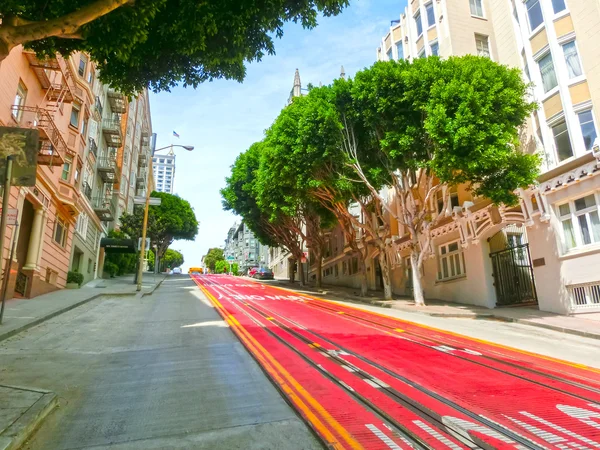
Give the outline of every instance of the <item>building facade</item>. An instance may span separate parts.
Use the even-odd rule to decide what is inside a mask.
[[[172,149],[167,155],[158,155],[153,158],[153,174],[156,191],[170,193],[168,194],[173,194],[174,190],[174,183],[176,163],[176,157]]]
[[[253,267],[266,266],[268,262],[265,259],[265,250],[251,230],[243,222],[236,223],[230,228],[225,242],[224,253],[225,257],[233,256],[240,272],[245,273]]]
[[[538,185],[519,192],[520,207],[508,209],[491,205],[485,199],[475,198],[460,186],[452,193],[454,206],[459,206],[453,217],[434,231],[435,256],[424,264],[425,296],[489,307],[536,302],[542,310],[564,314],[600,311],[600,176],[600,152],[597,146],[600,100],[600,48],[595,44],[600,38],[600,4],[591,0],[527,0],[521,1],[459,0],[412,0],[398,21],[393,22],[377,51],[378,60],[473,54],[488,57],[502,64],[522,69],[526,81],[533,83],[532,96],[539,106],[529,119],[523,141],[525,150],[540,154],[543,161]],[[410,270],[404,261],[408,247],[400,241],[394,244],[397,264],[394,274],[395,292],[410,294]]]
[[[133,210],[133,197],[119,198],[124,170],[130,160],[137,180],[139,172],[139,157],[144,151],[148,162],[149,144],[136,154],[129,154],[122,137],[130,130],[124,121],[133,104],[143,102],[146,109],[138,126],[150,133],[149,107],[146,92],[129,104],[126,97],[99,82],[94,65],[85,54],[76,53],[67,58],[39,59],[34,53],[17,46],[0,65],[0,126],[38,129],[40,137],[36,183],[35,187],[13,187],[10,193],[10,207],[18,210],[18,227],[8,227],[2,261],[4,265],[14,240],[16,252],[12,262],[8,296],[31,297],[65,287],[68,270],[75,270],[83,274],[85,282],[102,275],[103,253],[100,248],[100,240],[116,222],[121,213]],[[126,176],[126,185],[130,186],[130,177]]]

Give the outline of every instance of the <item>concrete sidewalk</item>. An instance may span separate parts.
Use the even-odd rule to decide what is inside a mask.
[[[0,326],[0,341],[1,341],[69,310],[102,296],[137,295],[136,287],[133,283],[133,275],[129,275],[110,279],[100,279],[94,280],[79,289],[64,289],[29,299],[12,299],[6,301],[3,322]],[[165,274],[144,274],[141,295],[146,295],[154,291],[166,277]]]
[[[367,297],[360,297],[357,289],[334,286],[325,286],[319,290],[312,286],[302,286],[297,282],[292,285],[286,280],[274,280],[273,283],[279,286],[297,291],[318,295],[337,300],[363,303],[413,313],[428,315],[434,317],[485,319],[498,320],[523,324],[595,339],[600,339],[600,313],[581,314],[576,316],[566,316],[540,311],[534,307],[509,307],[490,309],[472,305],[432,300],[428,300],[426,306],[416,306],[413,299],[407,298],[397,298],[390,301],[383,300],[379,292],[370,291]]]
[[[143,276],[142,291],[138,293],[133,282],[133,276],[125,276],[107,280],[99,279],[91,282],[79,289],[64,289],[30,299],[11,299],[6,302],[3,322],[0,326],[0,341],[8,338],[100,297],[137,296],[151,295],[167,276],[162,274],[156,275],[148,273]],[[0,385],[0,450],[15,449],[19,447],[57,404],[57,398],[53,392],[41,389],[17,386]]]

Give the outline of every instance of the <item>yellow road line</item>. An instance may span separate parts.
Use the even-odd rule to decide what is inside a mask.
[[[353,449],[362,449],[363,447],[350,435],[346,429],[341,426],[337,420],[330,415],[317,400],[308,393],[279,363],[259,342],[254,339],[242,325],[230,314],[225,309],[222,305],[209,291],[199,284],[198,285],[204,293],[222,313],[231,326],[240,332],[240,337],[248,346],[252,353],[256,355],[267,370],[293,402],[304,414],[309,421],[333,448],[340,449],[344,448],[333,435],[288,385],[273,368],[274,366],[287,381],[323,418],[350,446]]]
[[[403,319],[401,319],[376,312],[359,308],[350,304],[344,304],[344,306],[358,311],[370,313],[376,316],[396,321],[400,323],[406,323],[421,328],[446,334],[499,348],[516,352],[522,354],[539,358],[545,360],[596,373],[600,373],[600,369],[581,364],[568,361],[532,352],[477,338],[467,336],[457,333],[418,323]],[[303,293],[300,295],[315,300],[334,304],[339,307],[339,303],[335,301],[329,300]],[[299,293],[288,289],[276,286],[269,286],[289,293],[299,294]]]

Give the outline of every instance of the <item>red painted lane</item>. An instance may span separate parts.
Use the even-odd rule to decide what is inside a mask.
[[[513,369],[521,378],[476,364],[476,355],[465,352],[468,358],[460,359],[453,355],[454,350],[432,348],[431,339],[426,346],[428,329],[404,321],[403,332],[411,325],[414,342],[405,338],[404,333],[390,331],[391,326],[398,326],[398,321],[328,302],[329,311],[315,306],[318,300],[306,298],[301,301],[277,300],[283,295],[281,290],[243,282],[238,279],[223,277],[205,277],[209,281],[227,285],[220,287],[205,286],[223,297],[228,297],[228,307],[241,314],[240,304],[247,302],[250,306],[307,328],[301,332],[304,337],[312,337],[319,344],[346,348],[367,360],[361,360],[354,356],[342,356],[351,364],[372,374],[394,388],[401,386],[406,391],[407,380],[420,388],[410,387],[419,393],[412,396],[432,408],[453,427],[458,424],[459,428],[480,427],[479,432],[490,432],[477,421],[478,416],[486,416],[485,424],[497,423],[514,432],[513,436],[526,436],[525,448],[567,448],[571,445],[600,449],[600,407],[593,398],[588,401],[573,396],[566,392],[559,392],[541,384],[557,386],[558,381],[544,379],[543,375],[527,373],[499,362],[504,369]],[[503,347],[501,354],[522,365],[526,363],[542,371],[549,364],[559,365],[557,361],[550,361]],[[499,347],[448,334],[454,347],[459,344],[472,351],[497,355]],[[584,369],[562,365],[561,374],[581,380],[582,372],[591,377]],[[452,401],[455,410],[452,414],[431,399],[432,393]],[[562,386],[568,391],[585,392],[586,398],[590,398],[589,392],[573,386]],[[433,330],[435,340],[445,339],[445,333]],[[461,408],[476,416],[464,418]],[[379,397],[378,402],[388,408],[392,407]],[[538,384],[522,379],[526,376],[536,380]],[[493,441],[495,449],[503,445]],[[465,421],[475,423],[469,426]]]

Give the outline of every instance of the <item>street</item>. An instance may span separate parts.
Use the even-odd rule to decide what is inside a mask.
[[[194,280],[210,299],[238,337],[313,430],[332,448],[400,449],[405,448],[504,448],[537,449],[600,448],[600,370],[491,343],[400,320],[236,277],[220,276],[195,276]]]
[[[59,396],[59,407],[52,411],[24,448],[45,450],[94,448],[129,449],[232,449],[285,448],[288,442],[294,442],[293,448],[318,449],[322,446],[285,402],[188,276],[171,276],[152,296],[98,299],[60,315],[0,343],[0,384],[52,390]]]

